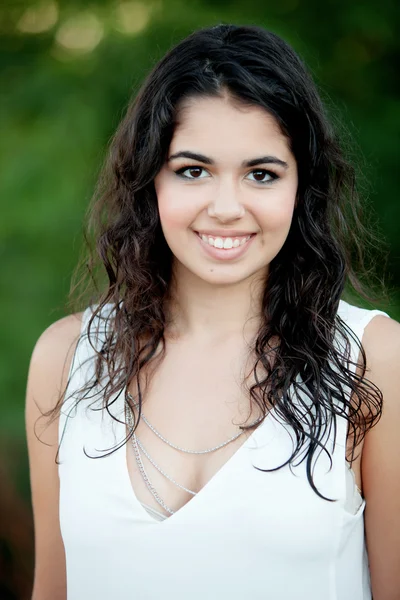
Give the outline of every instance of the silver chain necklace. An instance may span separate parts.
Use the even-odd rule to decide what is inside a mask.
[[[226,442],[222,443],[215,447],[209,449],[203,450],[193,450],[185,449],[175,445],[170,442],[159,433],[149,422],[146,418],[142,412],[141,417],[147,426],[164,442],[171,447],[175,449],[185,453],[196,454],[204,454],[213,452],[227,445],[242,435],[245,431],[241,431],[230,438]],[[128,398],[131,400],[135,407],[139,405],[134,402],[132,395],[128,392]],[[262,420],[263,416],[253,422],[250,426],[253,426]]]
[[[171,516],[175,512],[171,508],[167,506],[154,487],[144,467],[139,448],[154,467],[165,477],[181,489],[182,489],[194,496],[198,493],[183,486],[176,481],[162,470],[149,455],[134,432],[131,437],[136,462],[140,473],[148,489],[158,504],[164,508]],[[197,451],[182,448],[171,443],[158,432],[149,422],[142,413],[141,416],[148,427],[165,443],[171,447],[182,452],[193,454],[203,454],[213,452],[225,446],[239,437],[245,431],[241,431],[237,434],[233,436],[225,442],[215,447],[209,449]],[[133,418],[130,410],[126,410],[128,428],[133,432]],[[127,395],[129,399],[135,407],[138,406],[134,401],[132,396],[128,391]],[[263,417],[253,421],[252,426],[261,421]]]
[[[149,455],[136,435],[136,441],[143,453],[155,468],[170,481],[180,488],[194,496],[198,493],[196,492],[195,492],[185,487],[178,483],[171,477],[162,470],[160,466],[156,464],[152,458]]]
[[[149,479],[143,464],[140,454],[137,442],[136,436],[134,433],[132,437],[132,442],[136,461],[140,472],[143,478],[148,489],[152,495],[159,505],[163,507],[168,513],[172,515],[176,512],[166,505],[163,499],[161,498]],[[133,426],[132,422],[130,425],[131,429]]]

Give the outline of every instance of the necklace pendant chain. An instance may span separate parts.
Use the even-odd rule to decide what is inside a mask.
[[[156,501],[165,511],[171,515],[175,513],[163,500],[154,487],[145,469],[140,453],[140,449],[152,465],[166,478],[179,488],[194,496],[198,493],[183,486],[177,482],[170,476],[162,470],[160,466],[152,459],[136,435],[133,431],[133,417],[130,409],[126,410],[127,423],[132,434],[132,443],[136,462],[140,473],[149,491]],[[215,447],[209,449],[197,451],[182,448],[171,443],[158,432],[149,422],[142,413],[143,422],[165,443],[176,450],[186,453],[193,454],[204,454],[213,452],[227,445],[244,433],[244,431],[240,431],[225,442]],[[136,408],[137,405],[131,395],[128,391],[127,396]],[[252,426],[261,421],[263,417],[253,421]]]
[[[215,447],[204,450],[193,450],[182,448],[170,442],[157,431],[149,422],[143,414],[141,416],[146,425],[164,442],[171,447],[182,452],[192,454],[204,454],[213,452],[227,445],[242,435],[245,431],[241,431],[234,435],[226,441],[220,444]],[[134,406],[137,406],[131,394],[128,392],[129,399],[133,402]],[[253,422],[251,425],[252,426],[256,424],[262,420],[262,417]]]
[[[147,474],[142,461],[137,443],[135,433],[132,437],[132,442],[136,461],[140,472],[143,478],[148,489],[153,496],[157,503],[167,512],[172,515],[175,511],[168,507],[164,501],[159,495],[152,484]],[[130,423],[130,427],[131,429],[134,423]]]
[[[146,457],[156,469],[170,481],[180,488],[194,496],[198,493],[196,492],[195,492],[185,487],[178,483],[163,471],[159,465],[157,465],[149,455],[143,446],[138,437],[134,434],[136,439],[136,441],[141,450]]]

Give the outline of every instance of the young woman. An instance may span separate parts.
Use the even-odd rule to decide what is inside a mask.
[[[360,250],[358,208],[352,168],[345,160],[310,76],[293,49],[277,36],[261,28],[223,25],[195,32],[169,52],[151,72],[116,133],[93,210],[98,252],[108,278],[107,290],[83,311],[54,323],[42,334],[33,353],[29,375],[26,411],[36,543],[34,600],[173,599],[369,600],[393,600],[400,598],[400,408],[399,397],[400,325],[380,311],[359,308],[341,299],[347,282],[360,291],[354,267],[355,248]],[[42,414],[51,416],[37,434]]]

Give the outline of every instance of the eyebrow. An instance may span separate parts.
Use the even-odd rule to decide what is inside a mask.
[[[259,157],[243,161],[241,164],[242,167],[253,167],[262,164],[276,164],[281,166],[287,169],[289,164],[275,156],[267,155],[268,156]],[[191,159],[210,165],[214,165],[215,161],[207,156],[197,153],[189,151],[181,151],[171,155],[168,159],[167,163],[168,162],[177,158],[187,158]]]

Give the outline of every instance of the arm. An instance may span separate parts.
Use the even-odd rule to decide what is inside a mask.
[[[65,557],[59,522],[59,490],[58,467],[55,461],[58,445],[58,418],[48,425],[49,418],[39,418],[41,413],[54,408],[67,382],[69,370],[81,326],[81,313],[63,318],[52,325],[41,335],[37,342],[33,352],[29,369],[27,388],[25,416],[29,462],[35,537],[35,570],[32,600],[66,600],[66,584]]]
[[[400,324],[393,320],[383,316],[376,316],[366,328],[363,337],[363,344],[366,352],[368,370],[365,376],[380,388],[383,394],[383,413],[380,421],[366,435],[363,449],[361,466],[364,493],[366,500],[365,518],[366,536],[370,567],[372,590],[374,600],[398,600],[400,596]]]

